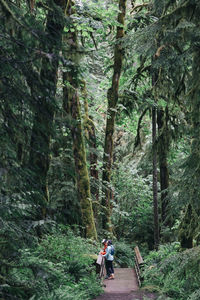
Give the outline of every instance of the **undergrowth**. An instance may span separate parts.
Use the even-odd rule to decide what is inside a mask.
[[[194,248],[183,251],[180,251],[178,243],[172,243],[164,246],[160,246],[159,252],[153,251],[145,258],[146,265],[144,272],[144,287],[151,288],[151,289],[169,297],[168,299],[185,300],[195,300],[200,299],[200,290],[199,286],[200,270],[200,246]]]
[[[115,256],[114,265],[117,267],[125,268],[129,267],[133,267],[134,263],[134,254],[133,247],[123,240],[119,240],[121,241],[117,241],[114,243],[115,247]]]
[[[64,230],[66,231],[61,230],[53,234],[46,235],[35,248],[29,248],[21,249],[20,254],[20,258],[18,258],[18,264],[10,270],[9,275],[10,278],[13,283],[13,286],[6,285],[1,286],[0,293],[4,299],[15,299],[19,300],[23,299],[38,300],[73,300],[86,300],[91,299],[102,292],[102,288],[96,272],[95,261],[93,254],[97,253],[97,246],[90,241],[74,235],[74,234],[70,229]]]

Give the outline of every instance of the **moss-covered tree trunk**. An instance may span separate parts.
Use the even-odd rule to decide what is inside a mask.
[[[71,62],[68,65],[68,71],[64,72],[63,75],[64,85],[65,85],[63,93],[64,93],[63,106],[65,111],[71,118],[71,131],[73,143],[73,149],[75,165],[78,194],[80,201],[81,210],[82,214],[82,222],[85,230],[84,235],[88,238],[97,239],[96,227],[95,226],[90,187],[90,183],[88,171],[87,167],[85,146],[83,137],[83,133],[81,117],[81,110],[78,92],[78,87],[79,89],[81,83],[78,79],[80,54],[79,55],[78,47],[77,34],[73,27],[73,29],[68,32],[64,37],[64,55],[66,55],[66,59]],[[73,14],[73,1],[68,1],[67,12],[66,12],[69,17]]]
[[[198,225],[197,223],[197,219],[198,221],[197,215],[193,208],[191,204],[188,204],[185,214],[180,224],[179,229],[178,237],[182,248],[185,249],[194,247],[193,246],[193,240],[195,232],[196,226]]]
[[[43,217],[45,216],[46,212],[45,207],[49,197],[48,195],[47,174],[49,169],[50,157],[50,144],[54,114],[56,105],[55,102],[55,97],[57,82],[58,61],[59,51],[61,50],[62,42],[62,36],[64,25],[63,13],[66,6],[66,0],[55,0],[51,2],[47,17],[46,30],[46,47],[45,51],[49,55],[45,55],[42,60],[42,64],[40,74],[40,78],[34,83],[28,79],[31,88],[35,103],[35,114],[32,131],[30,147],[31,146],[30,152],[29,165],[33,173],[32,181],[34,190],[36,194],[36,200],[42,205]]]
[[[119,7],[118,22],[122,25],[117,27],[116,42],[114,52],[114,70],[112,80],[112,85],[109,89],[107,93],[108,104],[107,113],[106,127],[105,138],[104,150],[103,161],[103,167],[102,182],[103,186],[102,201],[102,205],[104,209],[102,216],[102,228],[111,232],[112,230],[110,218],[111,216],[111,207],[110,203],[112,195],[111,184],[111,172],[113,156],[113,136],[114,132],[116,111],[118,99],[119,82],[122,68],[122,64],[124,55],[124,51],[123,46],[121,40],[124,36],[124,26],[126,10],[126,0],[119,0]]]
[[[95,220],[97,225],[99,206],[100,208],[99,197],[99,173],[97,168],[98,162],[97,147],[96,134],[95,125],[93,121],[92,116],[89,115],[89,111],[87,97],[88,97],[86,88],[86,84],[85,81],[82,81],[82,95],[84,102],[84,110],[85,112],[84,117],[84,121],[85,135],[89,145],[89,155],[90,163],[91,189],[91,193],[95,201],[93,201],[93,209]]]
[[[169,186],[169,175],[167,158],[169,149],[169,140],[168,119],[168,109],[166,106],[165,112],[162,108],[158,109],[157,114],[158,136],[158,155],[159,161],[160,175],[161,197],[161,210],[162,222],[164,226],[170,226],[171,228],[171,218],[169,214],[169,202],[167,198],[168,194],[167,190]]]

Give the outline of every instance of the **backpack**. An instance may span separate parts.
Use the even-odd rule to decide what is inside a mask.
[[[115,250],[113,245],[111,245],[111,249],[110,254],[113,255],[114,255]]]

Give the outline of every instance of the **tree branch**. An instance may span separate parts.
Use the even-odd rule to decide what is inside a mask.
[[[138,145],[141,145],[140,133],[141,125],[142,120],[149,108],[147,107],[142,113],[138,121],[137,134],[135,139],[134,148],[134,152],[135,150]]]
[[[149,6],[149,3],[142,3],[144,4],[140,4],[133,6],[133,8],[130,13],[131,15],[135,10],[139,9],[140,10],[145,7]]]
[[[0,1],[2,4],[2,5],[6,11],[10,14],[15,21],[22,26],[24,26],[20,21],[20,19],[19,21],[13,12],[10,8],[8,4],[7,4],[5,0],[0,0]]]

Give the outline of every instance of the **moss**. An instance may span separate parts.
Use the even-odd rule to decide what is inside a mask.
[[[41,195],[41,199],[35,199],[42,205],[42,216],[45,217],[46,213],[46,204],[49,199],[47,176],[50,162],[50,146],[53,123],[55,107],[54,104],[57,82],[58,60],[57,58],[50,60],[45,57],[42,60],[42,65],[40,75],[34,83],[30,74],[27,74],[27,82],[31,90],[33,99],[37,95],[41,95],[41,97],[36,108],[33,124],[30,146],[29,166],[32,171],[33,169],[33,190],[35,190],[35,186],[37,186],[37,192]],[[64,25],[55,17],[55,10],[50,9],[47,17],[46,30],[46,34],[54,38],[48,39],[52,42],[47,42],[47,52],[54,53],[56,58],[61,48],[62,33]],[[54,1],[54,3],[64,10],[67,1]],[[49,92],[49,98],[46,97],[44,90],[44,85]]]
[[[120,40],[124,35],[124,31],[123,27],[125,18],[126,8],[126,0],[119,0],[119,8],[118,21],[122,26],[118,26],[117,29],[116,40],[118,40],[118,43],[116,43],[114,53],[114,67],[112,81],[112,86],[108,89],[107,96],[108,102],[107,119],[106,128],[104,149],[103,166],[103,171],[102,180],[105,185],[103,188],[102,206],[107,209],[103,209],[102,220],[102,225],[104,230],[112,231],[112,228],[110,220],[111,214],[111,207],[110,203],[112,195],[112,191],[110,187],[111,175],[111,170],[113,155],[113,138],[115,122],[116,110],[118,99],[119,80],[120,78],[121,72],[124,53],[122,43],[121,45]]]
[[[77,185],[78,193],[80,201],[82,217],[82,222],[85,229],[85,237],[93,239],[97,239],[97,236],[93,213],[91,200],[90,183],[88,171],[86,161],[86,154],[82,128],[81,115],[80,100],[79,102],[78,87],[79,84],[78,79],[78,62],[80,58],[78,51],[77,37],[76,32],[70,32],[65,38],[65,44],[71,47],[70,52],[68,53],[72,53],[70,58],[72,63],[69,71],[65,72],[64,76],[64,80],[69,83],[64,87],[64,95],[65,97],[63,106],[70,115],[72,119],[71,131],[73,142],[73,149],[75,165]],[[69,10],[68,15],[73,11]],[[69,40],[74,42],[72,43],[68,43]]]
[[[193,239],[195,235],[196,229],[198,226],[198,217],[196,213],[191,204],[190,203],[187,207],[185,214],[180,224],[179,229],[178,237],[181,244],[181,246],[183,249],[188,248],[192,248],[193,246]]]

